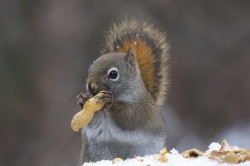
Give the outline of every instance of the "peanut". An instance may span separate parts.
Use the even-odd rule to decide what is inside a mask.
[[[98,111],[103,109],[104,105],[104,103],[98,103],[99,99],[99,95],[100,96],[102,92],[99,92],[96,96],[92,97],[86,101],[82,110],[76,114],[75,114],[73,118],[72,117],[71,126],[72,130],[77,132],[78,131],[83,127],[90,123],[94,116],[94,113]]]

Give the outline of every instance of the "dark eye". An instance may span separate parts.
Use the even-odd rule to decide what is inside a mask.
[[[119,78],[118,69],[116,67],[112,67],[112,68],[108,70],[108,78],[113,81],[119,80],[117,79]]]
[[[117,71],[113,70],[109,73],[109,76],[107,76],[111,79],[115,79],[119,76],[118,75]]]

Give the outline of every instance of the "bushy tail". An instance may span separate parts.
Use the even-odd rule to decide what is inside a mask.
[[[168,49],[169,47],[166,41],[165,34],[160,32],[151,25],[147,23],[143,22],[139,22],[135,20],[125,20],[118,24],[114,24],[111,29],[107,34],[106,39],[106,43],[105,47],[102,52],[103,54],[111,52],[121,52],[126,53],[130,47],[132,48],[137,60],[140,70],[142,79],[144,83],[146,88],[153,98],[158,105],[162,105],[165,99],[167,91],[168,77],[168,68],[167,64],[168,58]]]

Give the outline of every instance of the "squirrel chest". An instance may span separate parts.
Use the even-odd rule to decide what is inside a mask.
[[[91,161],[97,161],[101,159],[99,158],[110,160],[114,159],[114,157],[127,158],[131,158],[135,156],[135,155],[139,155],[143,156],[150,153],[156,153],[163,147],[165,143],[165,139],[160,136],[152,135],[154,134],[144,133],[140,131],[126,131],[121,129],[111,120],[109,112],[104,111],[100,111],[95,114],[95,116],[92,121],[87,127],[83,129],[86,134],[87,140],[89,144],[88,148]]]

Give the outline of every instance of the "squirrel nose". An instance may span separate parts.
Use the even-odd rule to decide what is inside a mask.
[[[98,85],[94,83],[89,83],[88,86],[89,92],[94,95],[96,95],[98,92]]]

